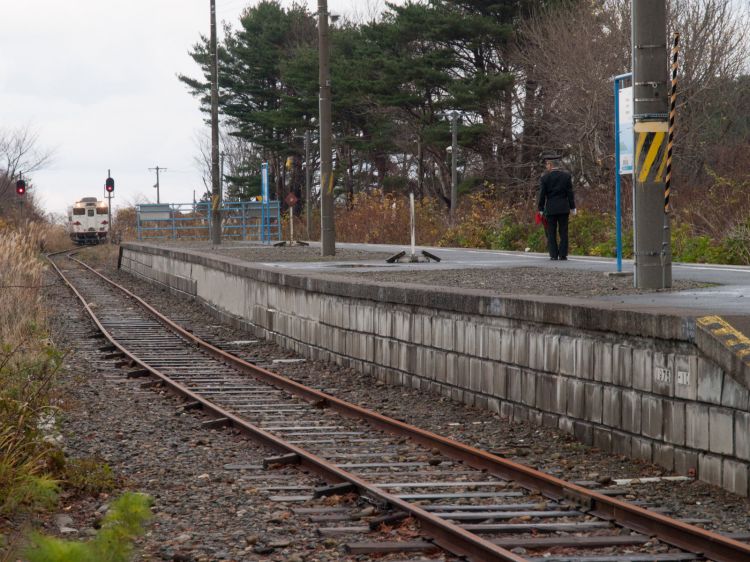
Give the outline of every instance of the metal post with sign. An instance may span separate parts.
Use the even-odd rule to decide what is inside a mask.
[[[290,192],[285,199],[285,202],[289,208],[290,235],[290,245],[294,245],[295,241],[294,236],[294,208],[298,201],[297,196],[292,192]]]
[[[276,246],[308,246],[308,243],[295,240],[294,231],[294,208],[300,200],[295,193],[291,192],[285,197],[284,201],[289,209],[290,236],[288,241],[281,241],[273,245]],[[281,232],[278,237],[281,238]]]
[[[615,130],[616,198],[616,236],[617,272],[622,273],[623,246],[622,241],[622,217],[621,194],[621,175],[633,174],[634,145],[633,126],[633,86],[623,88],[621,83],[632,80],[632,73],[626,73],[614,77]]]

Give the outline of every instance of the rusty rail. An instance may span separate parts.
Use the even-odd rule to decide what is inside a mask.
[[[654,537],[668,544],[719,562],[750,562],[750,545],[668,517],[565,481],[550,475],[408,424],[390,418],[308,387],[245,361],[202,340],[167,318],[142,299],[81,261],[69,256],[72,260],[135,301],[166,327],[210,354],[239,370],[313,403],[326,406],[348,417],[366,421],[372,426],[390,433],[401,435],[479,470],[485,470],[498,477],[514,481],[526,489],[537,491],[554,500],[571,499],[586,507],[591,514],[637,532]],[[301,464],[332,482],[349,482],[363,494],[376,498],[412,515],[437,545],[457,555],[481,562],[496,560],[521,562],[525,559],[389,493],[383,491],[357,476],[346,471],[249,423],[188,389],[142,361],[115,341],[102,325],[83,297],[54,262],[50,259],[54,268],[81,301],[99,329],[119,351],[153,374],[180,394],[201,404],[207,410],[261,442],[277,450],[298,455]]]

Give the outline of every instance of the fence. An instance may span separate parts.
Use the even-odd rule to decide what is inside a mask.
[[[186,239],[201,240],[210,238],[211,215],[209,202],[181,204],[144,204],[136,206],[137,240],[160,239]],[[223,238],[254,241],[268,243],[281,240],[280,204],[277,200],[266,203],[254,202],[223,202],[221,209]]]

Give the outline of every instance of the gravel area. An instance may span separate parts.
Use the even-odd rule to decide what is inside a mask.
[[[336,273],[355,279],[365,278],[374,282],[387,282],[408,283],[441,287],[485,290],[503,294],[555,296],[574,297],[640,294],[665,291],[652,291],[633,288],[633,277],[607,276],[600,272],[572,269],[533,267],[507,268],[442,269],[413,271],[369,271],[365,273]],[[671,291],[680,291],[707,287],[705,283],[682,280],[676,280]]]
[[[207,419],[198,411],[182,411],[183,401],[165,391],[144,386],[143,379],[127,379],[127,368],[118,368],[116,359],[105,359],[106,353],[98,350],[105,340],[92,338],[96,330],[70,292],[59,281],[47,291],[47,304],[51,312],[52,338],[68,352],[61,380],[62,411],[59,422],[66,457],[93,458],[110,465],[119,482],[118,491],[89,498],[63,494],[57,512],[38,516],[32,526],[46,533],[74,538],[91,537],[110,500],[126,489],[144,492],[154,497],[153,518],[145,537],[138,541],[136,560],[168,560],[186,562],[230,561],[319,562],[372,560],[369,556],[348,555],[343,547],[351,538],[320,537],[317,532],[319,525],[292,510],[298,507],[345,507],[352,513],[373,511],[355,498],[336,497],[293,504],[271,500],[278,492],[264,489],[270,486],[289,486],[308,494],[325,483],[290,466],[263,471],[262,460],[276,453],[259,446],[233,430],[209,430],[200,425]],[[13,531],[14,522],[0,521],[0,526]],[[437,555],[423,560],[454,560]],[[395,555],[377,559],[386,561],[405,557]],[[185,309],[185,313],[198,314],[198,309]]]
[[[387,253],[363,251],[344,248],[337,248],[335,257],[321,257],[319,248],[298,246],[288,247],[279,247],[237,242],[227,242],[218,247],[212,246],[210,242],[196,241],[179,241],[175,242],[167,241],[158,241],[159,246],[176,247],[238,258],[250,262],[257,262],[276,263],[281,262],[350,261],[373,260],[383,261],[392,255]]]
[[[565,479],[597,481],[605,485],[612,479],[667,475],[666,471],[657,466],[631,460],[582,445],[563,432],[522,423],[512,423],[492,413],[454,402],[444,397],[406,388],[386,386],[361,373],[329,363],[302,361],[294,363],[274,363],[275,360],[296,358],[294,354],[271,343],[259,341],[243,345],[237,355],[270,368],[293,379],[399,419],[537,468]],[[746,531],[750,507],[749,501],[698,481],[628,485],[625,499],[640,500],[668,509],[678,517],[706,519],[705,526],[725,532]],[[228,342],[256,340],[251,334],[222,325],[206,324],[206,311],[198,304],[174,297],[165,290],[124,273],[109,268],[107,273],[206,340],[223,347],[231,347]]]

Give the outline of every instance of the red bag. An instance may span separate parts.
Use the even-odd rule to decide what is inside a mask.
[[[537,225],[542,224],[546,229],[547,225],[547,220],[545,216],[540,212],[537,212],[535,216],[535,221]]]

